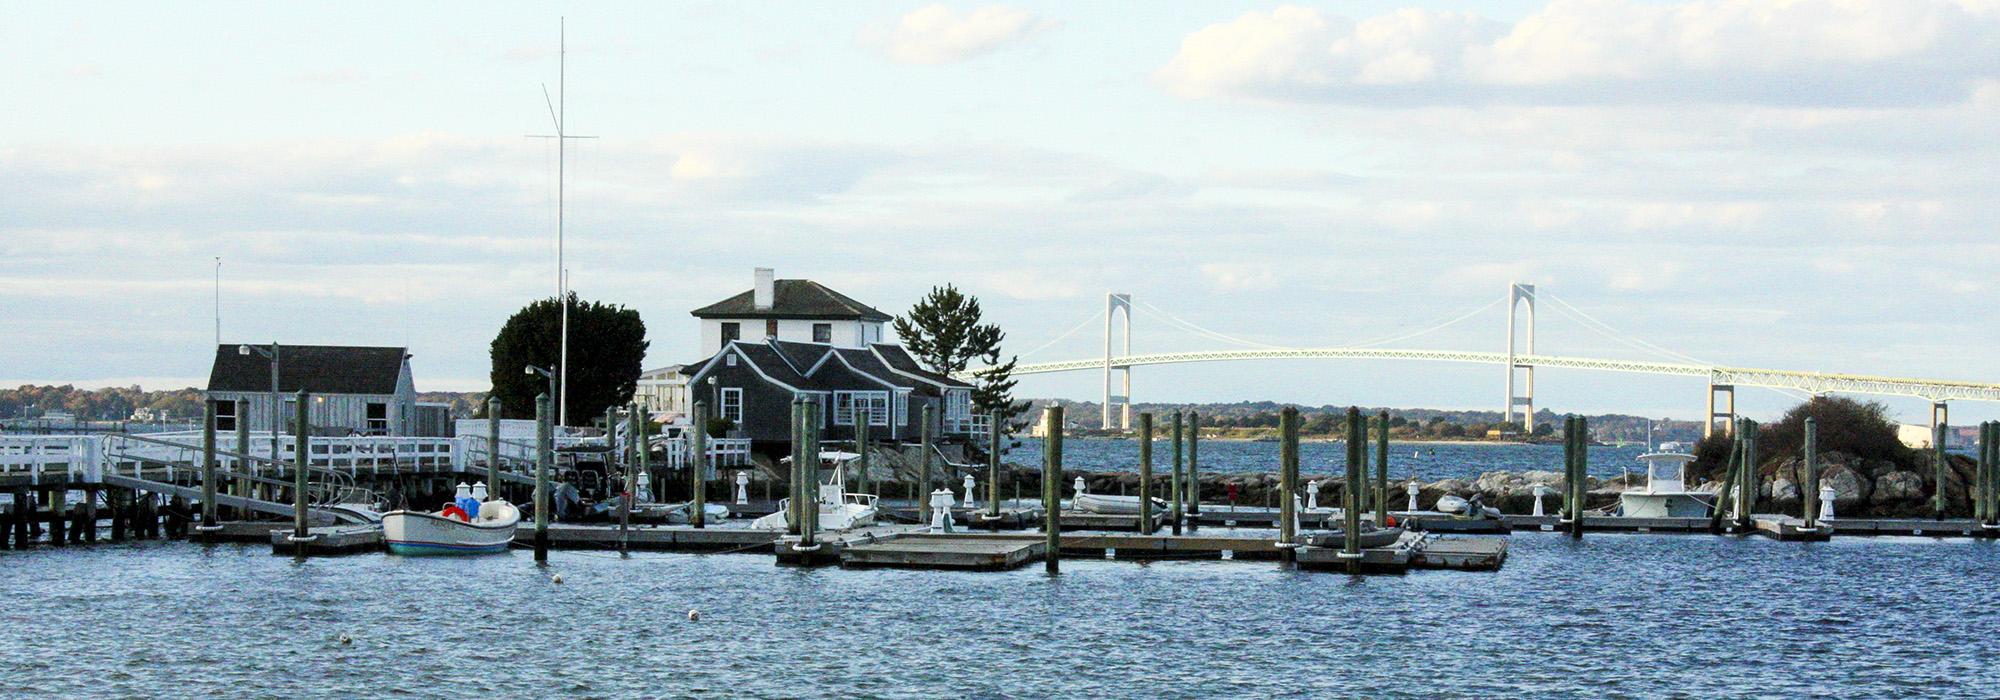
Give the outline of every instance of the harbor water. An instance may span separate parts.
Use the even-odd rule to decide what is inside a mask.
[[[1425,482],[1450,478],[1471,479],[1489,471],[1562,470],[1563,447],[1559,444],[1439,442],[1390,442],[1390,477],[1401,480],[1414,473]],[[1199,443],[1200,468],[1204,473],[1277,472],[1279,444],[1274,441],[1204,440]],[[1064,439],[1064,468],[1085,471],[1136,471],[1138,450],[1136,439],[1068,438]],[[1303,475],[1320,475],[1344,473],[1345,443],[1326,440],[1307,440],[1300,443],[1300,468]],[[1636,457],[1646,451],[1643,445],[1611,446],[1600,445],[1590,448],[1591,475],[1616,477],[1623,470],[1642,472]],[[1007,453],[1006,460],[1015,464],[1040,465],[1042,456],[1040,439],[1022,439]],[[1171,465],[1171,439],[1161,439],[1154,444],[1154,466]]]
[[[1367,578],[1293,571],[1276,562],[1069,560],[1055,578],[1034,567],[1003,573],[778,568],[768,554],[635,554],[557,551],[542,569],[523,551],[480,558],[410,558],[372,554],[294,561],[262,546],[148,542],[0,553],[0,695],[20,697],[1082,697],[1992,697],[2000,686],[1991,646],[2000,615],[2000,542],[1856,537],[1806,545],[1751,537],[1591,535],[1578,542],[1552,534],[1518,533],[1506,568],[1494,573],[1430,572]]]

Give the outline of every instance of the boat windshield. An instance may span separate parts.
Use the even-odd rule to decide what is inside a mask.
[[[1684,470],[1686,462],[1676,459],[1648,459],[1648,489],[1652,491],[1680,491],[1685,489]]]

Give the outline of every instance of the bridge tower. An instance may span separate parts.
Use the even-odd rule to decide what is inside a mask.
[[[1114,322],[1122,335],[1122,355],[1131,355],[1131,295],[1122,293],[1108,293],[1105,317],[1106,322],[1104,335],[1105,351],[1103,366],[1103,396],[1101,426],[1105,429],[1111,429],[1114,403],[1120,408],[1119,430],[1131,430],[1131,407],[1130,398],[1132,386],[1130,366],[1113,367],[1114,349]],[[1113,371],[1119,372],[1122,386],[1120,393],[1113,394]]]
[[[1534,338],[1535,316],[1535,287],[1531,284],[1512,283],[1510,287],[1507,318],[1507,399],[1504,411],[1504,421],[1513,423],[1516,407],[1522,408],[1521,425],[1525,433],[1533,434],[1535,419],[1534,396],[1534,365],[1517,360],[1517,354],[1533,355],[1535,351]],[[1525,350],[1518,350],[1516,327],[1517,311],[1524,300],[1527,308],[1527,323],[1525,335]]]
[[[1705,410],[1707,417],[1704,426],[1703,437],[1709,437],[1719,431],[1726,436],[1734,434],[1737,415],[1735,385],[1726,383],[1718,383],[1712,373],[1709,385],[1707,406]]]

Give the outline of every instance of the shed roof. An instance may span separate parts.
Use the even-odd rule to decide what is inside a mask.
[[[317,394],[353,394],[386,395],[395,394],[408,351],[402,347],[282,345],[279,350],[279,392],[289,393],[303,390]],[[271,390],[271,360],[255,350],[243,355],[236,344],[218,345],[208,385],[208,391],[266,392]]]
[[[747,290],[716,303],[693,310],[690,315],[700,318],[756,318],[890,321],[889,315],[811,280],[795,279],[778,279],[773,283],[773,303],[769,309],[756,309],[753,298],[754,290]]]

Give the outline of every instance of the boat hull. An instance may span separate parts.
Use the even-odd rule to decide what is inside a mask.
[[[408,511],[393,511],[382,516],[384,541],[390,552],[401,555],[429,556],[434,555],[453,556],[497,553],[506,551],[512,543],[519,519],[518,511],[503,502],[488,502],[485,507],[507,510],[500,518],[466,522],[427,513]]]
[[[1087,493],[1074,496],[1071,504],[1073,510],[1101,514],[1112,514],[1135,515],[1139,513],[1140,507],[1139,497],[1092,494]],[[1153,499],[1155,512],[1164,512],[1169,504],[1159,499]]]

